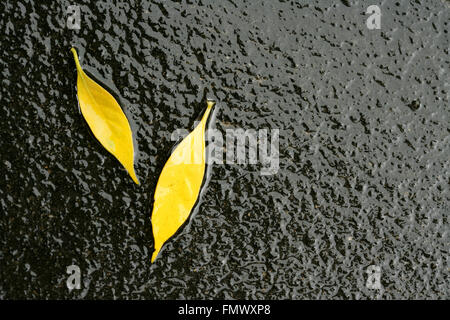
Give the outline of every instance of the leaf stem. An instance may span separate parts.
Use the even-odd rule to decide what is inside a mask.
[[[81,66],[79,62],[78,56],[75,47],[74,49],[72,46],[71,51],[73,54],[77,69],[80,72],[82,72],[82,70]]]

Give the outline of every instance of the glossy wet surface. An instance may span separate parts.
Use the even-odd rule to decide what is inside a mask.
[[[361,1],[312,2],[306,1],[203,1],[199,4],[171,1],[122,1],[116,6],[103,1],[81,6],[81,30],[69,30],[66,25],[68,0],[47,5],[35,0],[0,2],[1,48],[1,96],[0,273],[0,298],[144,298],[153,299],[202,298],[308,299],[325,298],[449,298],[449,216],[449,26],[450,6],[448,1],[387,1],[381,5],[381,30],[369,30],[366,25],[368,3]],[[170,137],[176,129],[191,128],[204,109],[206,97],[217,100],[213,125],[224,134],[226,129],[280,130],[278,173],[261,176],[261,165],[218,164],[210,166],[210,178],[191,221],[166,245],[153,266],[150,262],[153,244],[150,219],[153,193],[159,174],[175,142]],[[69,49],[76,46],[83,68],[117,96],[133,128],[136,148],[136,171],[142,186],[136,186],[118,162],[95,140],[77,107],[75,65]],[[76,263],[82,271],[82,289],[68,292],[66,267]],[[368,267],[379,267],[382,290],[367,288]]]

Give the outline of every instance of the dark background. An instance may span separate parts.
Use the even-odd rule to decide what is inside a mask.
[[[75,1],[48,2],[19,0],[0,2],[1,51],[0,184],[0,299],[33,298],[87,298],[208,299],[212,298],[281,299],[384,299],[449,298],[449,104],[449,23],[450,5],[448,1],[137,1]],[[276,175],[260,176],[261,165],[213,165],[198,207],[186,227],[168,242],[153,266],[149,263],[153,246],[150,218],[153,192],[160,172],[174,143],[169,137],[175,129],[190,128],[205,106],[205,96],[217,100],[214,126],[223,132],[231,128],[280,130],[280,169]],[[69,49],[76,46],[83,68],[117,96],[132,125],[136,146],[136,170],[142,186],[135,186],[121,165],[95,140],[78,109],[76,95],[76,69]],[[82,268],[82,289],[68,292],[66,268],[73,263]],[[371,4],[381,6],[381,30],[368,30],[366,8]],[[81,30],[69,30],[66,25],[68,5],[81,5]],[[366,288],[368,266],[380,266],[382,291]]]

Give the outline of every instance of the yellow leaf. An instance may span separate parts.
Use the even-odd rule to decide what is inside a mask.
[[[71,51],[75,60],[77,71],[77,92],[80,109],[91,130],[95,136],[105,148],[109,152],[114,155],[125,168],[135,183],[139,184],[134,169],[134,152],[131,128],[126,117],[118,103],[111,94],[90,78],[83,71],[79,62],[76,50],[72,47]]]
[[[214,102],[208,100],[207,108],[200,122],[192,132],[178,144],[166,163],[162,171],[156,186],[152,216],[152,223],[155,250],[152,256],[151,262],[153,262],[157,256],[163,245],[183,224],[187,220],[198,197],[203,180],[205,169],[205,133],[206,123]]]

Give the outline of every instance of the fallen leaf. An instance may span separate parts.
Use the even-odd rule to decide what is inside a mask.
[[[154,204],[151,218],[155,245],[154,243],[155,250],[152,255],[151,262],[155,260],[164,243],[179,229],[188,218],[197,200],[203,180],[205,171],[205,131],[207,120],[211,110],[214,105],[214,101],[208,101],[206,110],[200,122],[191,133],[178,144],[163,168],[157,183],[154,198]]]
[[[134,168],[134,152],[131,128],[126,117],[118,103],[111,94],[93,80],[86,75],[79,62],[76,50],[72,47],[71,51],[75,60],[77,71],[77,93],[79,104],[82,114],[94,135],[104,147],[108,151],[115,156],[128,172],[135,183],[139,184]]]

